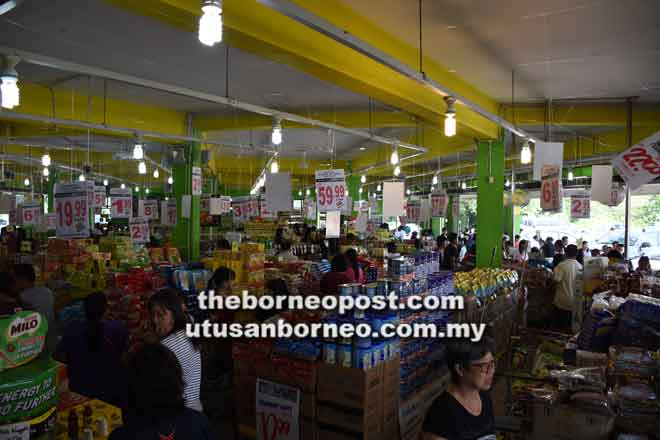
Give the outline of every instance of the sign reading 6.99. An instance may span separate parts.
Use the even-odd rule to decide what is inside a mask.
[[[87,188],[79,183],[74,183],[70,184],[61,184],[56,185],[54,197],[56,218],[56,233],[57,237],[66,238],[82,238],[89,237],[90,229],[90,221]]]

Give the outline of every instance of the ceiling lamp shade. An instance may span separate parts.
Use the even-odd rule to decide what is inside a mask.
[[[445,113],[444,128],[444,133],[446,137],[451,137],[456,135],[456,113],[454,105],[456,100],[453,96],[448,96],[444,98],[447,105],[447,109]]]
[[[138,170],[139,174],[144,175],[147,173],[147,169],[146,164],[144,161],[141,161],[138,166]]]
[[[400,160],[398,152],[398,148],[395,146],[394,146],[392,151],[390,159],[390,163],[393,165],[398,165]]]
[[[282,132],[282,128],[280,119],[274,117],[273,121],[271,137],[271,141],[273,145],[280,145],[282,142],[283,137]]]
[[[198,36],[199,41],[203,44],[211,47],[218,43],[222,42],[223,34],[222,9],[222,4],[220,0],[205,0],[202,4],[202,8],[203,14],[199,21]]]
[[[18,85],[18,74],[15,68],[20,61],[20,58],[16,56],[3,56],[3,69],[0,73],[0,106],[7,109],[12,109],[20,105],[20,91]]]
[[[43,155],[41,159],[41,162],[44,167],[49,167],[51,164],[51,158],[49,154],[47,153]]]
[[[520,157],[521,164],[526,165],[531,163],[532,161],[532,152],[528,141],[525,141],[521,150]]]

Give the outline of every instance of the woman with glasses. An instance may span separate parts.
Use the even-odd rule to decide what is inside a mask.
[[[447,358],[451,377],[451,383],[446,391],[433,402],[426,416],[423,426],[424,440],[495,440],[494,417],[492,401],[487,393],[492,384],[495,370],[495,362],[491,340],[485,338],[478,342],[471,342],[467,340],[452,341],[449,345]]]

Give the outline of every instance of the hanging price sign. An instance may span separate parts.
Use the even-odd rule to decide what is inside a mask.
[[[259,199],[258,204],[259,202],[259,207],[260,217],[264,219],[276,218],[277,217],[275,213],[269,211],[268,208],[266,199]]]
[[[106,190],[105,186],[95,186],[94,189],[94,206],[92,207],[99,209],[105,206],[106,202]]]
[[[157,220],[159,217],[158,204],[158,200],[144,200],[140,199],[138,203],[138,216],[150,220]]]
[[[629,187],[633,191],[645,184],[654,180],[660,176],[660,131],[643,140],[636,145],[622,153],[614,159],[613,166]]]
[[[234,220],[239,223],[246,222],[249,218],[249,199],[246,197],[237,197],[232,200],[232,205],[234,217]]]
[[[316,204],[314,200],[310,198],[305,198],[303,202],[303,214],[306,220],[316,220],[317,214],[317,208]]]
[[[407,222],[414,223],[418,222],[420,217],[421,211],[421,202],[417,200],[418,201],[408,201],[406,208],[406,212]]]
[[[225,214],[229,212],[231,207],[231,197],[227,196],[223,196],[218,198],[216,197],[210,199],[210,214],[215,216]]]
[[[134,244],[144,244],[150,242],[150,236],[149,223],[148,219],[140,217],[135,217],[130,219],[129,224],[130,228],[130,233],[131,239]]]
[[[161,201],[161,214],[160,218],[161,220],[161,224],[165,226],[176,226],[177,222],[177,204],[176,200],[170,200],[166,201]]]
[[[57,215],[54,213],[49,213],[45,215],[45,219],[46,229],[49,230],[56,230],[57,220]]]
[[[208,213],[210,212],[210,208],[211,198],[209,197],[202,197],[200,201],[200,211],[203,212]]]
[[[613,188],[610,192],[610,198],[609,196],[608,206],[613,207],[615,207],[619,205],[623,201],[625,197],[625,193],[624,189],[620,188]]]
[[[113,188],[110,190],[111,208],[111,214],[112,218],[131,218],[133,210],[131,192],[129,189]]]
[[[590,218],[590,206],[591,198],[590,194],[578,194],[571,196],[571,210],[570,214],[572,219],[577,219]]]
[[[544,212],[556,212],[561,210],[561,182],[559,176],[559,167],[552,165],[545,165],[542,169],[541,198],[541,207]]]
[[[248,201],[248,217],[251,218],[259,217],[260,215],[260,200],[256,198],[250,198]],[[265,199],[264,202],[265,204]]]
[[[28,225],[32,226],[41,224],[42,218],[42,206],[38,203],[26,203],[19,207],[18,214],[19,212],[19,219],[22,225],[28,226]]]
[[[335,170],[328,170],[316,171],[316,183],[317,207],[319,212],[336,211],[342,211],[346,208],[348,192],[345,182],[345,176],[343,168]]]
[[[448,203],[449,199],[447,194],[444,190],[440,192],[436,192],[431,195],[431,215],[434,217],[446,217]]]
[[[200,196],[202,193],[202,172],[200,167],[192,167],[192,196]]]
[[[59,238],[85,238],[90,236],[90,216],[88,183],[94,182],[78,182],[80,183],[60,184],[56,184],[54,197],[54,201],[56,217],[56,236]]]

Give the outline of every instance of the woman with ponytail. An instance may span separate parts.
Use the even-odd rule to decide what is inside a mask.
[[[58,348],[56,357],[67,365],[69,381],[69,387],[72,391],[91,398],[96,398],[118,406],[123,406],[126,388],[121,360],[127,346],[128,334],[123,325],[117,321],[108,321],[104,319],[107,306],[106,296],[101,291],[91,294],[83,300],[83,306],[85,317],[85,323],[73,322],[66,330]]]

